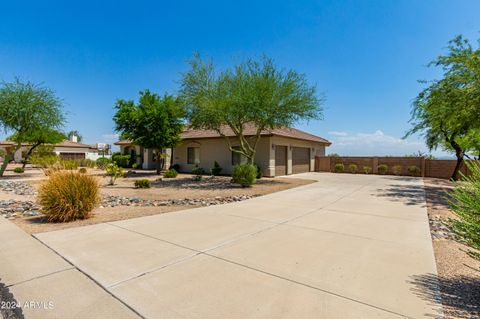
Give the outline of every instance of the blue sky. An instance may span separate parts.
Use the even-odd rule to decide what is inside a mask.
[[[256,57],[265,54],[273,58],[280,67],[294,69],[305,74],[326,97],[324,121],[300,123],[296,126],[333,141],[330,151],[346,155],[402,155],[426,149],[419,137],[401,140],[409,125],[411,101],[422,87],[416,80],[439,77],[438,70],[425,67],[430,60],[444,52],[447,42],[457,34],[463,34],[474,43],[480,38],[480,1],[392,1],[359,1],[191,1],[78,1],[13,1],[3,2],[0,14],[0,80],[10,81],[16,76],[50,86],[64,101],[69,120],[64,130],[77,129],[87,143],[115,141],[112,118],[116,98],[135,99],[139,91],[147,88],[158,93],[175,93],[181,72],[186,70],[186,61],[197,51],[212,58],[221,67],[228,67],[247,57]]]

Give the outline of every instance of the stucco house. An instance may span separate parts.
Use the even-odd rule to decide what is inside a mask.
[[[313,171],[315,162],[315,156],[324,156],[326,147],[331,144],[328,140],[294,128],[279,128],[262,132],[256,153],[255,163],[261,168],[263,175],[271,177]],[[224,138],[215,131],[209,130],[186,129],[181,135],[182,141],[179,146],[174,148],[173,152],[169,149],[163,150],[167,155],[165,162],[166,169],[171,162],[180,166],[180,172],[190,172],[197,165],[208,172],[216,160],[223,169],[221,174],[231,174],[234,165],[242,163],[244,159],[237,153],[230,150]],[[136,163],[145,169],[153,169],[155,165],[154,151],[135,144],[127,140],[121,140],[114,144],[120,146],[121,154],[129,154],[136,157]],[[238,141],[230,128],[225,128],[221,132],[228,137],[234,147],[238,146]],[[247,127],[244,132],[245,136],[252,136],[256,133],[254,127]]]
[[[71,135],[68,140],[65,140],[57,144],[53,145],[53,152],[57,154],[60,158],[65,159],[88,159],[95,160],[100,157],[105,156],[110,157],[109,152],[109,147],[106,147],[105,144],[97,144],[93,145],[78,143],[76,135]],[[23,144],[21,148],[15,152],[13,161],[20,163],[23,159],[24,154],[29,150],[29,144]],[[14,147],[16,143],[9,141],[0,141],[0,149],[6,151],[10,148]]]

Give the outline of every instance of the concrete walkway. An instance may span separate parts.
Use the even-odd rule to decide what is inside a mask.
[[[68,318],[140,318],[137,314],[77,269],[63,258],[4,218],[0,217],[0,285],[1,293],[0,300],[4,309],[0,309],[0,319],[3,313],[16,314],[16,318]],[[12,306],[15,304],[20,307]]]
[[[145,318],[424,318],[441,317],[436,284],[422,285],[436,270],[426,211],[422,179],[309,172],[302,177],[316,179],[316,183],[238,203],[203,208],[40,234],[35,236],[102,287]],[[77,300],[83,293],[73,281],[70,286]],[[60,284],[69,283],[67,278],[51,281]],[[60,274],[71,272],[81,275],[77,270],[64,270]],[[56,268],[69,268],[68,263],[63,263]],[[17,289],[14,294],[26,291]],[[120,316],[111,314],[112,319]]]

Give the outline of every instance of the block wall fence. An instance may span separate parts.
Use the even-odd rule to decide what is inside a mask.
[[[408,167],[414,165],[418,167],[421,171],[420,176],[446,179],[450,179],[456,164],[456,160],[433,160],[422,157],[339,157],[317,156],[315,159],[315,171],[320,172],[335,172],[335,165],[338,163],[343,163],[345,167],[345,172],[349,173],[348,165],[352,164],[356,164],[358,168],[358,172],[363,173],[363,166],[370,166],[372,174],[378,174],[378,165],[385,164],[388,166],[388,174],[394,175],[392,170],[394,166],[402,166],[402,171],[400,175],[409,176]],[[468,174],[467,166],[463,164],[460,171],[465,174]]]

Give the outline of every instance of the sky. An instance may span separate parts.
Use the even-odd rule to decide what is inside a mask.
[[[448,41],[458,34],[465,35],[475,46],[480,36],[480,1],[374,0],[341,1],[223,1],[3,1],[0,13],[0,81],[11,81],[16,77],[51,87],[63,101],[68,120],[64,131],[78,130],[86,143],[114,142],[117,137],[112,119],[116,99],[136,99],[139,91],[146,89],[159,93],[176,94],[181,74],[189,68],[186,63],[195,52],[212,59],[220,69],[230,67],[250,57],[257,58],[267,54],[279,67],[303,73],[325,98],[323,120],[297,123],[295,127],[326,138],[333,142],[326,152],[344,155],[404,155],[427,150],[420,135],[401,139],[410,127],[409,121],[412,101],[423,86],[417,80],[431,80],[440,77],[440,70],[427,67],[428,62],[445,52]],[[447,154],[439,150],[433,154],[443,157]],[[2,131],[0,138],[6,138]]]

